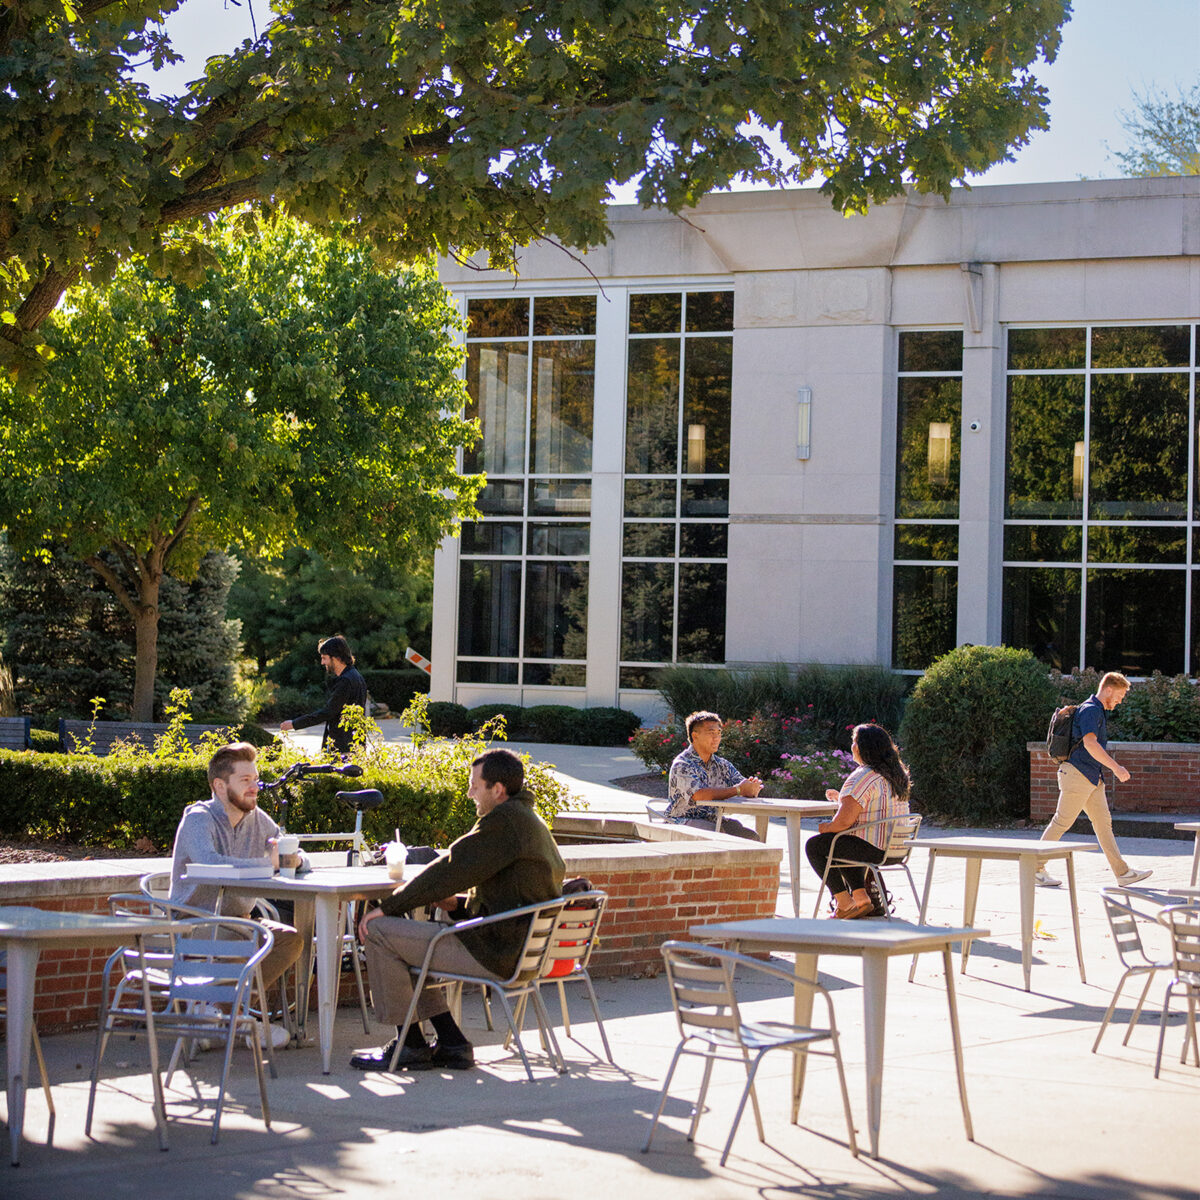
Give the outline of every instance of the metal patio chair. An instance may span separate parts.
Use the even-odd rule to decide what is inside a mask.
[[[165,966],[157,955],[146,971],[165,970],[166,983],[156,980],[151,995],[151,1012],[145,1010],[142,990],[117,986],[104,1014],[90,1086],[85,1132],[90,1134],[103,1052],[113,1032],[156,1037],[164,1033],[179,1040],[206,1039],[224,1044],[224,1058],[210,1141],[216,1145],[235,1044],[242,1036],[249,1041],[258,1086],[263,1122],[270,1128],[270,1113],[262,1064],[263,1050],[259,1034],[260,1024],[249,1009],[258,968],[274,941],[271,932],[255,921],[211,915],[179,921],[172,934],[173,948]],[[154,1109],[161,1145],[166,1146],[166,1117],[163,1080],[159,1077],[157,1046],[153,1047],[151,1059],[154,1090]]]
[[[1145,975],[1145,982],[1128,1024],[1122,1044],[1127,1045],[1140,1016],[1155,975],[1158,971],[1169,970],[1173,964],[1168,960],[1152,960],[1144,948],[1139,928],[1140,923],[1157,924],[1161,904],[1152,912],[1138,908],[1132,902],[1135,895],[1121,888],[1101,888],[1101,896],[1119,959],[1124,971],[1115,989],[1093,1044],[1092,1053],[1097,1052],[1102,1037],[1113,1016],[1120,995],[1127,980],[1134,976]],[[1137,898],[1144,901],[1149,898],[1139,894]]]
[[[748,1098],[752,1101],[760,1141],[766,1142],[754,1078],[763,1056],[771,1050],[786,1049],[794,1055],[817,1054],[835,1059],[851,1153],[857,1157],[858,1150],[831,999],[828,991],[814,981],[799,980],[790,972],[732,951],[693,943],[669,941],[661,946],[680,1036],[642,1152],[648,1151],[666,1103],[674,1072],[682,1055],[689,1054],[705,1059],[703,1076],[687,1136],[689,1143],[694,1140],[710,1081],[713,1065],[717,1060],[737,1062],[745,1068],[746,1080],[720,1160],[724,1166]],[[745,1020],[739,1006],[734,977],[738,971],[752,972],[796,986],[809,988],[824,1000],[828,1015],[828,1027],[795,1026],[786,1022]],[[829,1049],[815,1049],[821,1042],[829,1042]],[[793,1094],[793,1114],[797,1108]]]
[[[913,848],[912,843],[918,834],[922,819],[920,814],[907,813],[864,823],[836,833],[830,847],[830,854],[818,889],[812,917],[819,915],[822,895],[828,886],[827,880],[830,870],[835,867],[855,867],[865,869],[878,887],[880,896],[884,898],[884,916],[890,921],[891,915],[887,901],[888,893],[883,882],[883,872],[901,870],[906,875],[918,912],[921,902],[908,862]],[[844,836],[851,835],[862,837],[865,830],[883,828],[887,835],[884,860],[877,864],[865,863],[855,859],[839,858],[837,852],[838,841]]]
[[[1193,903],[1167,906],[1158,914],[1158,921],[1169,931],[1171,939],[1173,976],[1167,986],[1164,996],[1154,1074],[1155,1078],[1159,1077],[1166,1027],[1172,998],[1178,988],[1187,1001],[1187,1025],[1180,1061],[1185,1062],[1189,1042],[1193,1049],[1193,1062],[1200,1068],[1200,1043],[1197,1036],[1196,1008],[1200,998],[1200,902]]]

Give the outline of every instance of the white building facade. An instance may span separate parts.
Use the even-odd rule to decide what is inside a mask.
[[[913,672],[960,643],[1026,645],[1052,666],[1200,674],[1200,481],[1197,477],[1196,377],[1200,372],[1200,178],[976,188],[942,199],[911,195],[845,219],[812,190],[713,195],[683,216],[614,207],[609,244],[578,258],[544,244],[522,252],[519,277],[443,263],[441,274],[467,316],[468,384],[484,436],[462,465],[489,476],[479,519],[443,545],[435,562],[432,696],[459,701],[620,705],[650,716],[656,712],[655,671],[668,664],[880,663]]]

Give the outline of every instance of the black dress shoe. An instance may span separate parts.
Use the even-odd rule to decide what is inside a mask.
[[[376,1049],[360,1051],[353,1054],[350,1063],[353,1068],[366,1071],[387,1071],[391,1069],[391,1059],[396,1046],[396,1040],[394,1037],[389,1043]],[[428,1046],[414,1047],[406,1045],[401,1047],[396,1064],[396,1070],[429,1070],[432,1064],[433,1052]]]
[[[474,1068],[475,1064],[472,1045],[468,1043],[444,1046],[439,1043],[432,1049],[431,1066],[436,1069],[469,1070]]]

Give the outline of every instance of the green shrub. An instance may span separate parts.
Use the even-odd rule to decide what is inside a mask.
[[[1028,813],[1028,741],[1042,738],[1058,697],[1043,667],[1030,652],[1006,647],[962,646],[937,659],[918,682],[906,710],[900,733],[901,748],[913,778],[913,804],[921,811],[978,822],[999,820]]]
[[[849,749],[849,729],[861,722],[874,721],[894,731],[900,724],[908,680],[885,667],[872,665],[844,665],[804,664],[792,669],[782,663],[763,667],[733,670],[680,666],[663,669],[658,678],[659,689],[668,706],[681,720],[695,710],[715,710],[725,719],[747,720],[756,714],[809,715],[816,725],[828,727],[831,743]]]
[[[669,770],[672,761],[687,745],[685,733],[681,725],[671,722],[666,722],[650,727],[642,726],[630,737],[630,747],[635,755],[652,771],[657,771],[665,775]]]
[[[626,745],[633,735],[641,726],[641,720],[637,715],[621,708],[601,706],[585,710],[583,731],[586,736],[586,745]]]
[[[506,734],[510,738],[523,736],[525,731],[525,710],[521,705],[501,703],[486,703],[467,710],[470,731],[477,731],[494,718],[501,715],[504,719]]]
[[[460,704],[443,701],[429,701],[428,706],[429,731],[435,736],[455,737],[471,732],[472,728],[467,708]]]
[[[406,708],[414,694],[429,692],[430,677],[424,672],[415,668],[403,669],[371,667],[364,672],[370,697],[374,702],[386,704],[390,710],[397,713]]]
[[[1195,684],[1184,674],[1169,678],[1156,671],[1149,679],[1133,682],[1124,700],[1108,717],[1108,739],[1142,742],[1200,742],[1200,695]],[[1052,672],[1050,677],[1062,703],[1080,703],[1095,692],[1102,674],[1094,669],[1077,670],[1068,675]]]
[[[43,753],[57,753],[60,749],[60,739],[58,733],[36,727],[31,725],[29,738],[30,742],[30,748],[35,751]]]
[[[585,739],[583,710],[564,705],[542,704],[523,709],[522,736],[530,741],[560,744],[578,744]]]

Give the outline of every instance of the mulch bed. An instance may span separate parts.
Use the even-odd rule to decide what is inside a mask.
[[[668,795],[668,781],[666,777],[657,773],[645,773],[612,779],[610,783],[615,787],[650,798],[661,799],[666,799]]]

